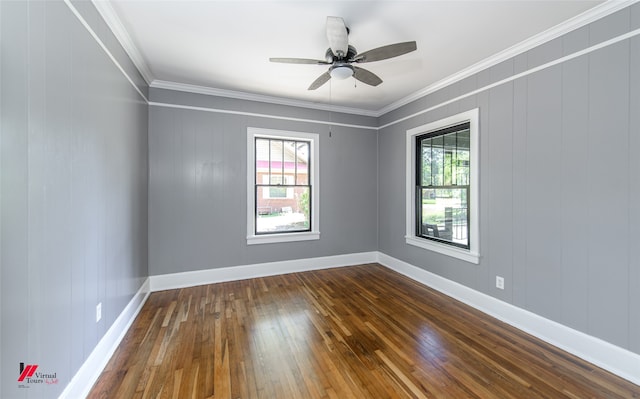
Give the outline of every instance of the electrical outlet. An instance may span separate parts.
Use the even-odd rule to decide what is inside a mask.
[[[504,289],[504,278],[500,276],[496,276],[496,287],[499,289]]]
[[[102,316],[102,306],[101,302],[97,304],[96,309],[96,323],[100,321]]]

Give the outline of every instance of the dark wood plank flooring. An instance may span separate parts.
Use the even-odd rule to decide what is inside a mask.
[[[377,264],[290,274],[152,293],[139,315],[91,392],[90,398],[448,398],[640,398],[640,387],[611,374],[465,305]]]

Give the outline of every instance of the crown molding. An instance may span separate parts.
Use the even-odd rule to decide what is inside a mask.
[[[568,33],[629,6],[640,0],[608,0],[551,28],[546,30],[464,69],[407,96],[388,105],[377,111],[378,117],[437,91],[491,67]]]
[[[209,87],[166,81],[156,79],[151,82],[150,87],[201,94],[237,99],[298,107],[342,113],[353,114],[372,117],[378,117],[378,112],[356,108],[346,107],[316,103],[306,101],[289,99],[282,97],[269,96],[244,92],[220,89]]]
[[[112,6],[110,1],[104,0],[90,0],[95,7],[117,39],[148,85],[154,80],[153,75],[145,60],[129,35],[126,29]]]
[[[379,117],[455,83],[561,36],[636,3],[640,0],[608,0],[572,18],[500,52],[394,102],[378,110],[370,110],[317,103],[280,97],[270,96],[167,81],[155,79],[143,57],[134,44],[115,11],[108,0],[91,0],[94,5],[140,72],[143,77],[150,87],[201,94],[297,107],[374,117]]]

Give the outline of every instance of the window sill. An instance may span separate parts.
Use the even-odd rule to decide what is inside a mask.
[[[474,264],[479,264],[480,257],[479,253],[457,248],[423,239],[413,236],[405,236],[406,243],[415,246],[452,257]]]
[[[317,240],[320,238],[320,232],[301,232],[297,233],[284,233],[278,234],[256,235],[252,235],[247,237],[247,245],[279,243],[300,241]]]

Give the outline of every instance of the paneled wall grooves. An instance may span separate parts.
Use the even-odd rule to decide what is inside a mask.
[[[508,225],[513,229],[513,245],[501,245],[500,206],[483,204],[481,213],[483,258],[479,267],[469,271],[461,264],[412,248],[380,231],[379,250],[461,283],[473,281],[470,287],[624,348],[638,352],[638,291],[640,287],[638,256],[632,243],[638,241],[638,212],[632,204],[638,201],[637,179],[628,183],[638,170],[638,162],[633,155],[639,150],[636,112],[638,100],[637,63],[640,3],[629,7],[513,58],[513,78],[503,71],[508,61],[477,74],[477,87],[468,89],[469,98],[457,90],[441,90],[381,117],[382,127],[379,133],[379,170],[390,170],[380,182],[379,217],[389,222],[388,230],[401,231],[403,220],[388,219],[385,214],[402,205],[388,194],[392,186],[387,181],[402,178],[401,163],[384,155],[408,128],[449,115],[474,97],[489,119],[481,118],[481,127],[490,131],[480,135],[490,147],[483,152],[481,191],[490,191],[488,198],[481,192],[482,201],[498,199],[513,203]],[[511,293],[496,291],[494,276],[508,268],[513,272]],[[511,189],[505,189],[496,173],[510,174],[499,167],[505,164],[503,146],[512,156]],[[497,93],[507,89],[501,86],[512,86],[512,106],[500,112]],[[496,122],[511,124],[512,144],[502,144]],[[612,195],[607,195],[603,184],[611,187]]]
[[[122,72],[65,2],[24,1],[20,2],[0,2],[1,73],[0,170],[1,266],[0,273],[2,317],[1,334],[2,370],[14,370],[2,375],[0,397],[57,397],[149,274],[146,263],[146,195],[148,111]],[[20,389],[16,374],[20,362],[39,365],[38,371],[58,374],[58,384],[34,384]],[[92,3],[81,2],[86,17],[91,19]],[[99,301],[103,307],[103,318],[96,323],[96,306]]]

